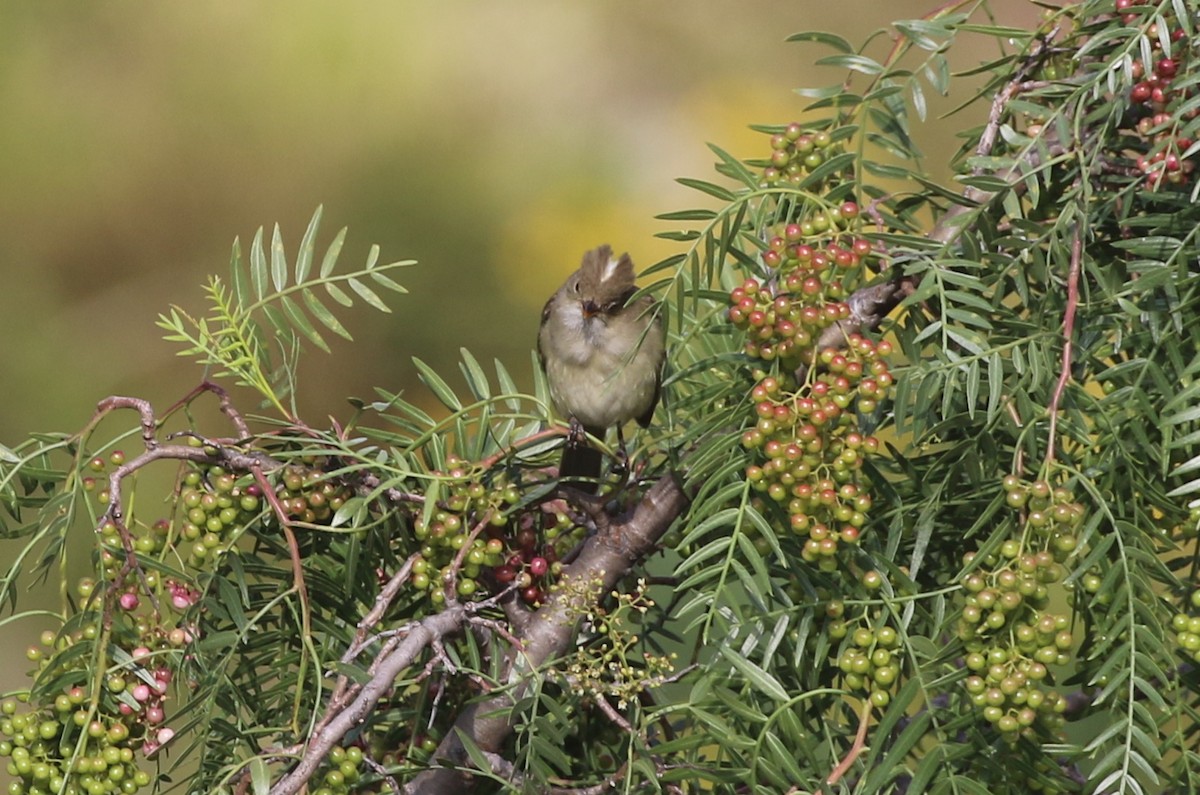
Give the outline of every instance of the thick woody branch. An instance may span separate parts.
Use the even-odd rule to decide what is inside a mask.
[[[668,474],[653,485],[633,510],[619,519],[601,518],[597,533],[587,541],[576,559],[565,569],[559,585],[530,619],[520,636],[523,645],[509,650],[504,678],[509,689],[465,709],[438,748],[434,759],[447,767],[433,768],[419,775],[405,790],[414,795],[447,795],[472,791],[473,775],[465,769],[471,766],[460,734],[485,753],[497,753],[512,730],[511,707],[527,693],[540,668],[566,650],[573,639],[579,619],[591,606],[594,594],[607,594],[643,557],[655,549],[659,539],[685,510],[688,501],[678,481]]]
[[[473,611],[471,605],[455,605],[410,625],[401,641],[375,661],[372,679],[362,687],[352,702],[333,715],[308,741],[300,763],[270,789],[271,795],[291,795],[304,788],[330,750],[352,729],[366,720],[380,699],[390,691],[397,676],[415,663],[425,649],[446,636],[459,632]]]

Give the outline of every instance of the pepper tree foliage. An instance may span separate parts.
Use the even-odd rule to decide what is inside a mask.
[[[29,687],[0,701],[0,748],[14,793],[167,791],[382,792],[1186,792],[1200,787],[1197,727],[1200,602],[1196,582],[1200,449],[1197,242],[1195,7],[1181,1],[1101,0],[1050,8],[1036,31],[995,25],[984,2],[953,3],[856,48],[828,33],[793,36],[832,50],[820,62],[848,70],[844,84],[813,91],[802,122],[764,128],[763,157],[742,162],[715,146],[722,183],[688,180],[719,206],[669,214],[681,252],[646,271],[672,336],[663,406],[599,501],[556,486],[554,467],[565,430],[548,416],[545,384],[523,392],[498,362],[491,372],[463,351],[464,392],[417,360],[422,379],[446,410],[437,416],[384,389],[327,430],[304,423],[291,403],[299,345],[346,333],[328,304],[385,307],[379,291],[403,292],[376,249],[358,271],[337,271],[344,230],[317,263],[318,210],[290,265],[280,235],[234,251],[231,280],[211,279],[204,318],[172,307],[159,324],[211,378],[165,410],[128,396],[101,400],[93,421],[76,434],[40,434],[0,452],[4,538],[25,540],[0,582],[0,598],[13,608],[21,583],[54,577],[64,584],[53,625],[30,650]],[[912,131],[926,119],[925,96],[971,79],[986,122],[962,131],[953,186],[926,177]],[[976,70],[952,76],[946,55],[957,44],[992,53]],[[199,400],[216,400],[227,427],[210,429],[192,410]],[[257,392],[269,414],[249,417],[229,382]],[[138,485],[141,470],[174,468],[174,487]],[[89,535],[91,575],[65,581]]]

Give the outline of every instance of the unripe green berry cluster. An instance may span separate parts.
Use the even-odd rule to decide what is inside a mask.
[[[1191,592],[1187,599],[1188,607],[1177,612],[1172,619],[1172,628],[1175,633],[1175,641],[1179,650],[1193,662],[1200,663],[1200,588]]]
[[[452,455],[448,458],[446,471],[433,472],[434,476],[442,479],[438,502],[434,510],[417,517],[413,522],[412,536],[420,545],[412,567],[411,586],[418,590],[427,592],[432,603],[438,605],[445,604],[448,586],[453,582],[458,597],[468,599],[485,596],[485,590],[479,581],[483,571],[502,562],[505,550],[504,540],[474,531],[481,521],[501,532],[508,523],[508,511],[520,501],[520,491],[500,475],[490,485],[485,485],[477,474],[471,471],[466,461]],[[461,560],[458,570],[454,568],[456,560]]]
[[[870,627],[861,624],[853,629],[842,617],[841,601],[832,602],[826,613],[833,618],[826,626],[829,637],[834,640],[844,640],[836,657],[836,663],[846,688],[865,695],[875,707],[884,708],[890,703],[891,691],[900,677],[900,665],[902,658],[899,653],[900,637],[896,629],[886,624]]]
[[[964,555],[965,565],[980,564],[963,579],[964,601],[957,633],[965,648],[964,664],[970,674],[964,682],[967,693],[984,718],[1009,739],[1035,735],[1037,726],[1053,731],[1062,726],[1066,702],[1050,685],[1050,665],[1069,665],[1075,640],[1069,617],[1049,611],[1051,585],[1063,583],[1069,573],[1063,563],[1077,551],[1077,532],[1086,512],[1066,488],[1053,488],[1045,481],[1027,482],[1010,475],[1002,483],[1007,504],[1025,514],[1020,537],[1005,539],[996,552],[977,562],[975,552]],[[1081,579],[1082,588],[1093,592],[1099,588],[1099,577],[1090,573]]]
[[[353,494],[351,487],[330,478],[324,470],[324,461],[310,458],[304,464],[289,464],[282,472],[277,489],[277,497],[281,505],[292,519],[309,524],[326,524]]]
[[[357,790],[358,783],[362,777],[362,769],[364,758],[363,750],[357,746],[342,747],[336,746],[330,751],[326,762],[309,782],[309,792],[313,795],[346,795],[353,790]]]
[[[760,186],[765,187],[799,185],[840,149],[830,131],[806,129],[796,121],[771,135],[770,141],[771,153],[768,163],[763,168]]]
[[[216,557],[248,522],[261,514],[263,505],[261,488],[255,483],[241,484],[235,476],[219,465],[192,468],[183,475],[179,498],[180,518],[178,543],[182,552],[186,551],[189,565],[201,569]]]
[[[95,710],[90,709],[92,698],[83,686],[68,687],[44,707],[31,704],[27,692],[0,702],[0,759],[7,759],[5,770],[13,778],[6,790],[13,795],[47,795],[60,792],[94,795],[133,793],[151,783],[153,777],[138,766],[139,756],[151,756],[174,735],[172,730],[162,726],[161,703],[171,679],[165,667],[152,670],[140,668],[138,677],[112,673],[106,680]],[[64,648],[74,641],[48,632],[43,634],[42,645]],[[38,657],[41,669],[51,662],[51,656]],[[82,677],[85,673],[82,664],[78,666]]]
[[[1026,545],[1050,551],[1057,561],[1063,561],[1077,552],[1078,532],[1087,514],[1083,505],[1075,501],[1070,491],[1061,487],[1054,488],[1044,480],[1026,482],[1013,475],[1003,478],[1002,485],[1008,507],[1025,511],[1025,525],[1030,537]]]

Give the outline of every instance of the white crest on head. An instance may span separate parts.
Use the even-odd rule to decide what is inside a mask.
[[[601,282],[607,282],[615,275],[621,260],[615,257],[610,257],[601,275]]]

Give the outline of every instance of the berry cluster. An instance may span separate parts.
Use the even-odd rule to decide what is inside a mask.
[[[1189,102],[1194,95],[1194,86],[1189,84],[1176,85],[1176,76],[1185,72],[1189,51],[1188,33],[1178,22],[1173,14],[1168,13],[1161,21],[1167,28],[1160,31],[1160,22],[1152,22],[1147,29],[1152,61],[1133,60],[1131,70],[1135,83],[1129,91],[1129,101],[1137,118],[1135,131],[1142,144],[1137,146],[1136,166],[1142,174],[1147,188],[1155,191],[1164,186],[1180,186],[1186,183],[1195,168],[1195,162],[1185,156],[1193,141],[1177,134],[1180,124],[1196,117],[1197,109],[1186,110],[1177,118],[1175,109]],[[1134,9],[1148,4],[1143,0],[1115,0],[1115,9],[1126,25],[1136,26],[1145,18]]]
[[[107,677],[93,710],[91,693],[81,684],[66,687],[43,707],[31,703],[28,692],[0,703],[0,758],[9,758],[5,769],[14,778],[7,787],[11,795],[34,795],[64,792],[99,794],[109,793],[133,793],[151,782],[151,775],[137,766],[138,756],[153,756],[162,744],[174,737],[173,729],[159,725],[165,720],[162,706],[173,675],[167,667],[151,663],[149,649],[135,649],[133,665]],[[86,657],[77,654],[70,670],[47,671],[57,654],[82,641],[93,641],[97,635],[94,624],[75,634],[59,636],[47,630],[40,640],[49,652],[33,646],[26,656],[38,664],[38,675],[77,673],[80,680],[86,677]]]
[[[530,605],[538,605],[544,600],[547,588],[556,580],[562,569],[560,558],[583,539],[586,530],[572,521],[564,512],[545,506],[545,509],[521,512],[513,517],[510,527],[515,529],[509,540],[512,550],[506,561],[493,569],[493,576],[500,586],[516,585],[523,601]]]
[[[468,598],[487,593],[479,579],[486,570],[501,588],[516,584],[525,603],[534,605],[544,600],[545,590],[561,569],[558,557],[581,539],[584,532],[561,511],[517,508],[522,494],[516,484],[506,482],[502,474],[493,478],[489,486],[471,472],[466,461],[450,455],[447,472],[434,473],[443,478],[443,495],[433,512],[414,521],[413,536],[421,545],[413,565],[412,586],[428,593],[433,604],[444,604],[447,584],[454,581],[458,597]]]
[[[892,688],[899,678],[901,657],[897,653],[900,643],[900,637],[896,629],[886,624],[871,627],[861,624],[852,630],[843,618],[844,608],[841,600],[830,602],[826,609],[826,615],[832,619],[827,625],[827,633],[832,640],[845,640],[836,659],[836,664],[842,675],[842,680],[848,689],[866,694],[873,705],[880,708],[886,707],[890,701]]]
[[[804,383],[786,390],[778,377],[764,376],[751,392],[758,421],[742,435],[742,446],[760,453],[761,461],[747,466],[746,476],[755,490],[786,506],[792,531],[806,537],[801,550],[802,559],[828,571],[837,568],[835,557],[841,543],[856,545],[872,504],[871,496],[861,483],[859,473],[865,456],[877,452],[879,441],[858,431],[855,412],[870,413],[887,393],[893,381],[884,358],[892,349],[888,341],[878,343],[852,334],[844,351],[824,350],[816,357],[820,369],[810,369]]]
[[[768,165],[763,169],[761,183],[762,187],[773,187],[783,185],[799,185],[813,172],[839,151],[830,132],[823,130],[806,130],[798,123],[793,122],[771,137],[770,144],[772,150]]]
[[[962,580],[966,596],[957,631],[966,648],[964,664],[971,673],[963,683],[973,703],[980,709],[984,718],[1010,739],[1033,732],[1036,721],[1048,729],[1059,728],[1067,702],[1051,687],[1049,666],[1069,664],[1074,641],[1068,616],[1047,611],[1050,599],[1049,585],[1063,582],[1068,572],[1062,563],[1076,553],[1077,533],[1086,511],[1065,488],[1053,488],[1045,480],[1029,483],[1010,475],[1003,483],[1007,505],[1025,512],[1020,537],[1006,539],[995,553],[978,562],[974,552],[963,556],[967,565],[979,564]],[[1098,588],[1098,577],[1084,578],[1084,588]]]
[[[355,746],[344,747],[336,746],[330,752],[324,766],[310,782],[310,792],[314,795],[347,795],[352,789],[357,789],[356,785],[362,777],[362,768],[364,757],[362,748]]]
[[[324,469],[325,462],[311,457],[303,464],[290,464],[284,468],[277,491],[279,502],[290,518],[309,524],[327,524],[336,512],[353,494],[351,487],[343,483],[330,479]]]
[[[1172,617],[1172,628],[1176,634],[1176,643],[1180,650],[1194,662],[1200,663],[1200,613],[1192,614],[1186,611],[1180,611]],[[1191,608],[1200,612],[1200,588],[1191,593],[1189,599]]]
[[[447,595],[446,588],[453,581],[458,597],[469,598],[482,592],[478,581],[484,568],[497,566],[502,562],[505,545],[499,536],[508,522],[507,512],[521,499],[518,488],[499,479],[488,487],[470,472],[465,461],[451,455],[447,463],[449,471],[433,473],[442,478],[441,495],[434,510],[416,518],[412,530],[413,536],[421,545],[413,564],[411,583],[414,588],[427,592],[434,605],[444,604]],[[495,531],[497,536],[482,537],[480,524]]]
[[[239,485],[235,476],[221,467],[213,465],[206,468],[192,468],[183,475],[180,494],[181,518],[179,529],[179,542],[187,545],[188,564],[200,569],[227,545],[248,522],[259,515],[262,509],[261,489],[255,484]]]

